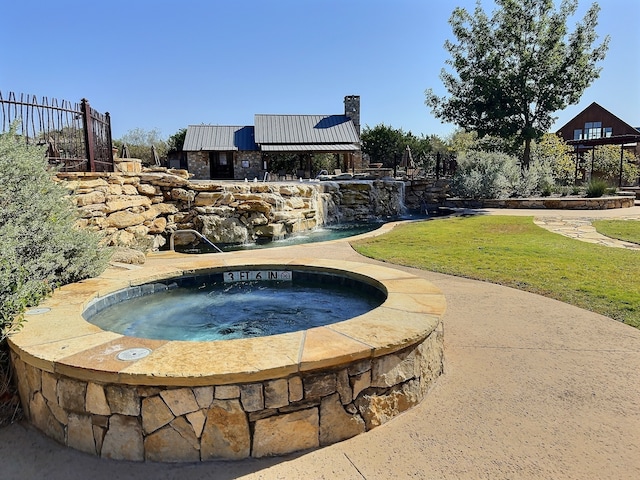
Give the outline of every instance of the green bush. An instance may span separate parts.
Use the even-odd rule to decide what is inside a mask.
[[[593,161],[594,175],[602,179],[611,184],[618,183],[620,175],[620,147],[616,145],[604,145],[595,147],[593,154]],[[622,178],[624,182],[631,185],[635,182],[640,173],[637,164],[637,158],[628,150],[623,150],[623,163]]]
[[[19,327],[25,309],[36,304],[58,286],[100,274],[108,263],[108,251],[99,247],[99,237],[95,233],[75,228],[77,213],[63,188],[56,184],[47,168],[44,152],[40,147],[26,144],[24,138],[17,136],[15,125],[9,131],[0,135],[0,239],[0,341],[0,345],[7,334]]]
[[[594,198],[603,196],[606,191],[608,187],[606,181],[599,179],[592,179],[588,184],[586,190],[586,196],[589,198]]]
[[[460,197],[477,199],[484,198],[507,198],[510,194],[510,183],[507,177],[512,158],[505,154],[476,151],[471,151],[459,159],[458,167],[451,181],[451,188],[452,194]]]
[[[459,165],[452,179],[451,186],[452,194],[460,197],[477,199],[486,198],[526,197],[546,193],[550,194],[554,184],[552,173],[548,164],[542,162],[532,161],[528,169],[522,170],[516,158],[503,153],[478,151],[470,150],[459,161]]]

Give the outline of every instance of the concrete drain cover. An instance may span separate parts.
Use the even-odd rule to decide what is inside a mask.
[[[26,315],[36,315],[46,313],[50,311],[51,309],[47,307],[43,307],[39,308],[36,308],[30,309],[25,312]]]
[[[144,348],[132,348],[120,352],[116,358],[123,361],[133,361],[138,360],[147,356],[151,353],[151,350]]]

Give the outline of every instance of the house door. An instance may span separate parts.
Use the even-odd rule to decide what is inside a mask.
[[[210,174],[211,179],[234,179],[233,164],[233,152],[209,152]]]

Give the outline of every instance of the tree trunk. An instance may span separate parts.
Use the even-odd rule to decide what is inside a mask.
[[[531,146],[531,138],[527,137],[526,139],[525,137],[525,143],[522,161],[521,166],[522,170],[528,170],[530,162]]]

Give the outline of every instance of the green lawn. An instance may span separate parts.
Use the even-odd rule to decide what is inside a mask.
[[[640,220],[597,220],[592,223],[598,232],[606,236],[638,244],[640,244]]]
[[[353,242],[354,248],[363,255],[393,263],[438,272],[492,282],[544,295],[617,319],[640,329],[640,252],[596,245],[575,240],[552,233],[533,224],[532,217],[476,216],[442,219],[398,226],[386,235]]]

